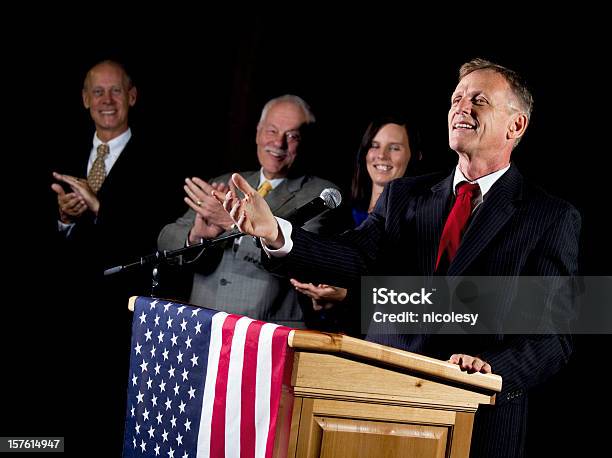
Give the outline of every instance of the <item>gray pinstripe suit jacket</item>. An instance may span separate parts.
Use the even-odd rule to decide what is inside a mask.
[[[294,249],[284,262],[291,275],[298,275],[306,281],[321,282],[351,287],[363,274],[433,275],[439,240],[452,202],[452,174],[445,178],[441,175],[397,179],[389,184],[379,199],[376,209],[360,227],[332,239],[324,239],[297,229],[293,233]],[[471,275],[510,276],[528,275],[541,276],[563,276],[576,274],[577,270],[580,216],[572,206],[527,183],[513,164],[491,189],[467,229],[456,257],[448,268],[448,276]],[[571,340],[567,335],[500,335],[447,336],[374,335],[367,338],[380,343],[444,359],[455,353],[478,355],[490,363],[494,371],[503,377],[503,391],[498,395],[496,407],[478,410],[472,445],[472,456],[522,456],[524,445],[528,389],[552,376],[566,363],[572,349]],[[500,317],[510,312],[510,304],[501,303]]]
[[[243,237],[236,247],[233,241],[228,242],[216,249],[212,249],[205,253],[196,266],[190,298],[191,303],[219,310],[248,316],[252,318],[297,327],[304,327],[303,316],[296,293],[289,283],[287,277],[268,272],[261,264],[261,249],[251,237]],[[326,187],[337,187],[330,182],[316,177],[302,176],[297,178],[288,178],[266,196],[266,200],[275,215],[283,217],[289,215],[296,209],[318,196]],[[195,212],[190,209],[175,222],[164,227],[159,235],[158,248],[170,250],[183,247],[195,218]],[[329,219],[325,214],[307,223],[305,227],[308,231],[319,232],[323,230],[334,231]],[[252,187],[257,188],[260,171],[241,173]],[[217,182],[228,182],[230,173],[211,180]]]

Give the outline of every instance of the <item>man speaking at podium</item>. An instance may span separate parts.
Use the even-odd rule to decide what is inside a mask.
[[[528,183],[510,161],[511,153],[527,129],[533,102],[532,96],[518,74],[511,70],[483,59],[475,59],[461,66],[458,84],[452,95],[448,119],[449,145],[458,155],[458,165],[450,175],[432,175],[394,180],[387,185],[375,209],[360,227],[332,239],[310,234],[274,217],[265,203],[241,176],[233,175],[233,183],[247,196],[239,200],[232,191],[225,196],[224,205],[242,232],[261,237],[265,250],[273,257],[284,257],[285,265],[292,275],[298,274],[307,281],[349,286],[365,274],[477,276],[571,276],[577,271],[580,216],[572,206]],[[370,341],[449,360],[470,372],[495,372],[503,377],[503,389],[493,406],[479,409],[475,419],[471,455],[482,457],[511,457],[524,455],[528,393],[531,388],[547,380],[567,362],[572,349],[569,337],[564,335],[500,335],[440,336],[393,334],[369,336]]]

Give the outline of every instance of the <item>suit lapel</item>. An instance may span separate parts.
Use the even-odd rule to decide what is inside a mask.
[[[423,240],[423,243],[418,246],[419,259],[421,264],[421,269],[424,275],[431,275],[434,271],[440,239],[446,218],[445,215],[447,213],[449,198],[451,190],[454,171],[450,176],[435,185],[431,189],[432,193],[428,200],[425,201],[417,207],[416,214],[417,240]]]
[[[285,216],[295,209],[288,204],[295,196],[296,192],[299,191],[303,177],[299,177],[301,178],[289,179],[284,180],[279,186],[269,193],[266,199],[271,209],[274,214],[281,217]]]
[[[87,181],[88,173],[88,168],[89,158],[91,154],[91,145],[90,148],[87,152],[87,155],[84,156],[84,163],[81,159],[79,162],[78,173],[75,175],[78,177],[84,177]]]
[[[281,217],[285,216],[295,209],[291,207],[283,208],[286,204],[294,198],[296,193],[300,190],[303,177],[285,180],[273,190],[269,192],[265,199],[274,214]],[[260,171],[257,171],[245,177],[247,181],[253,188],[257,189],[259,185]]]
[[[126,176],[133,180],[136,183],[139,177],[135,174],[130,177],[137,169],[129,167],[134,160],[134,154],[132,154],[130,146],[133,145],[133,138],[130,138],[126,145],[108,173],[98,192],[98,197],[103,201],[111,194],[113,189],[117,189],[120,183],[125,181]]]
[[[135,187],[139,181],[148,174],[150,169],[148,165],[151,158],[147,156],[152,151],[147,151],[146,145],[133,134],[130,138],[109,172],[100,189],[99,193],[106,193],[110,189],[117,189],[117,187],[128,190],[133,182]]]
[[[449,276],[461,275],[474,260],[485,248],[508,221],[516,210],[515,201],[519,200],[522,187],[522,177],[513,165],[491,188],[480,208],[477,212],[469,226],[459,247],[456,257],[450,265],[448,271]]]
[[[257,172],[253,172],[250,174],[244,177],[251,187],[252,187],[257,190],[259,183],[260,172],[258,170]],[[231,179],[231,174],[230,176],[230,181]]]

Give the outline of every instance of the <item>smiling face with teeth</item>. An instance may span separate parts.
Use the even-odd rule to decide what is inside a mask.
[[[366,164],[368,173],[374,185],[378,187],[384,187],[386,183],[396,178],[402,177],[405,173],[411,157],[408,135],[405,127],[394,123],[390,123],[382,126],[372,140],[371,145],[366,155]]]
[[[464,155],[472,159],[482,160],[495,170],[502,165],[509,163],[511,151],[516,140],[524,131],[524,126],[516,125],[525,117],[516,107],[516,99],[509,84],[503,76],[495,71],[486,69],[473,71],[461,79],[451,98],[451,105],[448,116],[449,144],[460,156]]]
[[[306,121],[306,115],[303,109],[295,103],[282,101],[273,104],[268,110],[265,116],[258,125],[256,139],[258,159],[266,178],[271,179],[286,177],[290,168],[295,160],[300,142],[300,128]]]
[[[125,71],[118,65],[109,62],[105,62],[95,66],[88,72],[82,93],[83,104],[88,109],[95,124],[98,137],[103,141],[107,142],[124,132],[128,129],[128,109],[136,103],[136,88],[131,86]]]

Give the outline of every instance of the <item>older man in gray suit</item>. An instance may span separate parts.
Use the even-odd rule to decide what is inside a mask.
[[[286,278],[266,271],[261,264],[261,251],[252,237],[243,237],[209,250],[193,263],[195,269],[190,298],[191,303],[294,327],[304,327],[304,319],[296,293]],[[301,141],[302,127],[316,121],[309,107],[299,96],[285,95],[269,101],[263,108],[256,135],[257,154],[261,169],[257,171],[246,172],[242,175],[265,199],[276,216],[286,216],[319,195],[324,188],[336,186],[329,182],[313,176],[289,177],[289,172],[295,161]],[[197,177],[186,179],[184,200],[191,207],[181,218],[163,228],[158,239],[159,250],[172,250],[218,236],[232,227],[233,222],[223,208],[211,195],[213,191],[223,194],[227,192],[230,173],[211,180],[210,184]],[[304,228],[317,233],[326,228],[331,232],[332,226],[324,215],[309,222]]]

